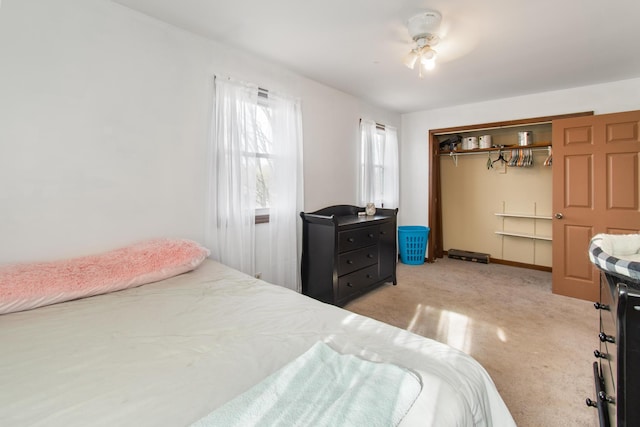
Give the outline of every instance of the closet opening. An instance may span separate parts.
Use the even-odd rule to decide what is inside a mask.
[[[426,261],[431,262],[444,256],[449,249],[488,253],[492,262],[547,271],[551,271],[552,169],[551,165],[553,160],[552,122],[557,119],[593,115],[591,111],[571,114],[548,116],[429,130],[430,173],[429,224],[431,228]]]

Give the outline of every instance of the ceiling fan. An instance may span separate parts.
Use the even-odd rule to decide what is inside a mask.
[[[437,33],[442,19],[440,12],[435,11],[425,11],[411,17],[407,23],[407,27],[409,34],[417,45],[405,56],[404,63],[409,69],[414,69],[415,65],[418,64],[419,77],[423,78],[423,71],[432,70],[435,66],[435,60],[438,52],[432,48],[441,40]]]

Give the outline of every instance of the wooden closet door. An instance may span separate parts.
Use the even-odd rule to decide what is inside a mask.
[[[553,242],[552,246],[553,254],[552,288],[554,293],[598,302],[599,294],[599,274],[588,258],[589,240],[597,233],[624,234],[640,232],[640,184],[639,163],[640,141],[640,111],[629,112],[565,119],[553,121]]]

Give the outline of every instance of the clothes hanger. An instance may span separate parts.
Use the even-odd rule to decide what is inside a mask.
[[[499,161],[503,161],[501,162],[507,163],[507,161],[504,157],[502,150],[500,148],[498,158],[492,162],[492,164],[497,162]]]
[[[550,145],[548,148],[548,155],[544,162],[544,166],[551,166],[552,164],[552,148]]]

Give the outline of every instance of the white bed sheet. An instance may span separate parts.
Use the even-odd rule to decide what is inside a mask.
[[[377,361],[386,361],[415,370],[421,375],[424,389],[400,426],[516,426],[487,372],[472,357],[443,344],[315,300],[253,278],[207,259],[197,270],[176,277],[137,288],[0,316],[0,426],[185,426],[203,417],[222,404],[246,390],[303,353],[319,340],[326,342],[336,350]]]

